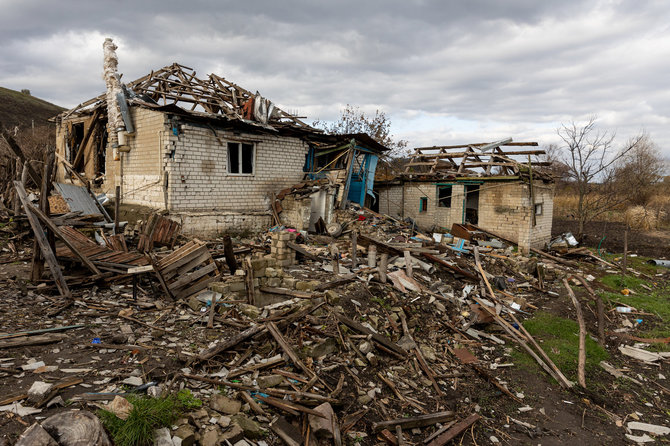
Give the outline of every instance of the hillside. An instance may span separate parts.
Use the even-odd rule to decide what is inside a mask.
[[[4,127],[9,128],[13,127],[17,125],[24,127],[30,127],[33,118],[36,126],[47,124],[47,120],[65,109],[43,100],[21,92],[1,87],[0,88],[0,121]]]

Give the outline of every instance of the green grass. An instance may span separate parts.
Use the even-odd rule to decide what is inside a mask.
[[[670,297],[670,284],[661,284],[655,286],[641,279],[627,276],[623,278],[619,275],[609,275],[602,278],[602,282],[609,287],[616,290],[627,288],[633,290],[636,294],[623,295],[619,292],[600,291],[600,293],[606,305],[615,306],[620,303],[633,307],[640,312],[651,313],[655,316],[645,315],[630,315],[632,319],[641,319],[642,323],[637,327],[638,331],[630,334],[644,338],[661,338],[670,337]],[[652,349],[670,351],[670,344],[652,344]],[[652,291],[647,290],[640,285],[645,285],[652,288]]]
[[[188,410],[195,409],[201,407],[203,403],[200,399],[194,397],[189,389],[181,389],[177,394],[177,398],[180,404],[183,408]]]
[[[100,410],[98,414],[113,440],[116,446],[148,446],[153,444],[154,430],[163,427],[169,427],[177,418],[184,407],[180,401],[179,397],[170,396],[162,398],[152,398],[141,396],[128,395],[127,398],[133,407],[126,420],[119,419],[112,411]]]
[[[627,260],[627,267],[642,273],[652,276],[657,273],[658,266],[647,263],[651,258],[649,257],[639,256],[631,257],[629,256]],[[623,261],[623,254],[612,254],[606,253],[602,255],[603,259],[609,262],[621,265]],[[597,255],[597,250],[592,250],[593,253]]]
[[[524,327],[534,338],[560,370],[571,380],[576,380],[579,346],[579,327],[576,321],[559,317],[545,312],[538,312],[534,317],[523,322]],[[608,359],[609,353],[587,335],[586,340],[586,371],[597,371],[599,362]],[[539,365],[524,351],[512,350],[512,358],[516,364],[539,370]]]
[[[376,303],[381,307],[389,310],[392,308],[390,304],[384,299],[380,297],[372,297],[371,300],[372,301]]]

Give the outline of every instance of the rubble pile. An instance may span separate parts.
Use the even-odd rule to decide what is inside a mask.
[[[133,397],[164,398],[187,389],[189,398],[200,403],[182,407],[177,418],[153,431],[154,445],[444,444],[470,431],[477,422],[479,437],[492,443],[509,442],[513,433],[532,437],[563,434],[543,430],[522,418],[531,409],[523,387],[509,379],[517,348],[538,363],[553,385],[584,395],[564,376],[519,320],[566,291],[562,281],[589,291],[588,281],[574,260],[540,251],[521,255],[514,244],[474,226],[452,228],[452,234],[421,234],[410,221],[402,222],[359,207],[337,211],[335,228],[338,236],[318,235],[277,226],[259,237],[233,240],[228,236],[209,241],[188,240],[173,232],[180,229],[151,216],[137,231],[126,230],[122,246],[105,243],[111,229],[94,229],[105,246],[75,228],[59,230],[64,239],[55,245],[58,258],[66,267],[64,278],[70,286],[68,295],[44,278],[36,286],[5,276],[20,288],[11,299],[6,295],[0,303],[3,312],[15,314],[12,326],[3,319],[0,348],[12,353],[0,358],[0,377],[14,387],[0,397],[0,409],[28,427],[16,444],[69,444],[50,421],[55,416],[69,417],[62,425],[94,433],[89,444],[110,444],[105,430],[96,425],[82,428],[103,409],[120,417],[130,414]],[[17,248],[27,231],[27,221],[16,218],[13,231],[24,235],[14,240],[15,252],[6,250],[2,261],[26,260],[28,251]],[[514,416],[482,408],[478,400],[497,398]],[[73,264],[91,263],[102,271],[95,275]],[[592,267],[610,268],[577,250],[580,259],[593,261]],[[653,362],[667,362],[667,354],[657,354]],[[156,234],[150,227],[168,228]]]

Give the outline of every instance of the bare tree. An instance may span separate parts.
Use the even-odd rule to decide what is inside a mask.
[[[658,148],[649,135],[643,135],[637,144],[619,160],[615,168],[614,177],[620,194],[627,197],[632,204],[643,206],[647,205],[656,191],[658,183],[662,181],[665,170],[665,162]]]
[[[556,130],[563,143],[560,159],[568,168],[567,177],[572,184],[578,197],[576,216],[579,225],[578,230],[579,238],[583,235],[585,223],[625,202],[627,198],[617,193],[614,180],[617,163],[640,143],[644,136],[643,134],[631,139],[623,146],[617,149],[614,145],[615,134],[605,130],[601,130],[596,126],[597,117],[591,117],[583,126],[573,122],[563,124]]]
[[[383,111],[376,110],[374,116],[367,116],[359,107],[348,104],[342,111],[339,120],[331,124],[318,120],[313,123],[314,127],[321,128],[330,133],[341,134],[366,133],[378,142],[391,150],[391,155],[400,156],[407,147],[407,141],[403,140],[396,140],[390,130],[391,122]]]
[[[548,174],[561,186],[563,185],[568,178],[569,167],[561,160],[561,148],[556,144],[550,144],[544,148],[545,154],[535,156],[536,160],[540,162],[549,163],[548,165],[538,166],[533,169]]]

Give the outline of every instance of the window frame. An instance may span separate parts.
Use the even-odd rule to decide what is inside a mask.
[[[534,206],[534,213],[536,216],[543,215],[543,203],[535,203]],[[539,213],[538,211],[539,208]]]
[[[426,197],[420,197],[419,206],[419,213],[425,213],[427,212],[428,202],[428,198]]]
[[[256,145],[254,142],[232,141],[227,141],[226,148],[226,175],[233,176],[254,176],[256,172]],[[252,168],[250,173],[242,172],[243,168],[243,148],[245,145],[250,146],[252,151],[251,160],[251,166]],[[231,172],[231,168],[230,145],[236,144],[238,148],[238,168],[239,172],[235,173]]]
[[[438,185],[437,188],[437,207],[440,208],[450,209],[452,206],[453,189],[453,185]],[[449,196],[441,199],[440,197],[440,193],[442,189],[447,189],[445,188],[449,188],[450,192]],[[442,204],[443,200],[445,200],[448,198],[449,202],[448,206]]]

